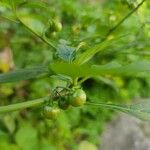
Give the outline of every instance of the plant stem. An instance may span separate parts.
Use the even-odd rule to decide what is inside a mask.
[[[39,35],[30,28],[19,19],[19,17],[17,17],[17,18],[21,24],[27,28],[27,29],[38,37],[47,44],[54,48],[56,50],[58,49],[49,41],[45,38]]]
[[[86,81],[86,80],[90,78],[91,77],[85,77],[81,79],[78,83],[79,85]]]
[[[31,32],[38,37],[44,42],[55,49],[56,51],[57,49],[51,42],[46,39],[46,37],[41,36],[35,32],[29,27],[21,21],[17,14],[16,6],[15,5],[13,1],[11,3],[12,10],[14,14],[21,24],[24,26]]]
[[[49,97],[42,97],[44,98],[37,99],[30,101],[23,102],[15,104],[13,104],[5,106],[0,106],[0,113],[4,113],[8,112],[15,111],[23,109],[32,107],[39,106],[46,102],[47,101]]]
[[[78,83],[78,78],[74,78],[73,80],[73,84],[75,87]]]
[[[119,27],[122,23],[136,11],[140,8],[140,6],[147,0],[143,0],[132,10],[122,19],[112,28],[110,29],[103,40],[103,41],[107,39],[107,37]]]

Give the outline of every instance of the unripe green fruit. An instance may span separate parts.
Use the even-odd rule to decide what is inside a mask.
[[[52,33],[51,29],[47,29],[45,33],[45,36],[48,38],[52,38],[56,37],[56,32],[53,31]]]
[[[76,107],[84,105],[86,102],[86,93],[81,89],[76,89],[72,95],[70,97],[70,103],[71,105]]]
[[[64,98],[62,100],[61,98],[58,102],[58,104],[59,108],[64,110],[68,109],[70,105],[69,100],[70,99]]]
[[[51,31],[52,32],[60,32],[62,30],[62,26],[61,22],[54,20],[50,20],[49,23],[49,28]]]
[[[43,110],[43,114],[45,118],[49,119],[53,119],[57,117],[60,112],[60,109],[58,108],[54,108],[49,106],[45,106]]]
[[[51,38],[52,36],[52,38],[56,37],[57,32],[60,32],[62,29],[62,24],[59,22],[55,20],[50,20],[49,23],[49,25],[45,32],[45,36],[49,38]]]
[[[62,24],[60,22],[54,21],[54,28],[56,32],[60,32],[62,29]]]

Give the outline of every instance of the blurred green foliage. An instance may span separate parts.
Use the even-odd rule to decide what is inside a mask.
[[[44,150],[49,150],[80,149],[78,150],[87,149],[90,147],[94,150],[96,149],[95,145],[99,145],[101,141],[99,137],[105,127],[105,123],[111,119],[114,113],[109,110],[92,108],[85,106],[87,107],[70,109],[61,114],[56,120],[52,121],[46,120],[41,117],[40,109],[25,110],[18,112],[14,112],[0,116],[0,149],[5,150],[31,150],[35,149]],[[43,24],[46,28],[49,19],[57,19],[63,24],[63,30],[54,37],[52,37],[52,41],[57,44],[60,40],[66,40],[73,48],[78,46],[80,42],[84,42],[83,46],[79,50],[79,52],[83,52],[88,48],[102,41],[109,31],[126,15],[133,9],[135,8],[140,1],[118,0],[111,1],[107,0],[101,1],[80,0],[76,1],[72,0],[45,0],[46,6],[37,1],[33,1],[32,5],[24,5],[18,0],[18,4],[22,5],[20,12],[21,15],[26,15],[26,19],[33,17],[33,22],[29,22],[39,34],[42,32]],[[116,60],[122,63],[145,59],[149,59],[150,55],[149,51],[150,45],[149,41],[150,37],[150,23],[149,25],[150,2],[146,1],[140,9],[127,19],[113,32],[108,37],[108,39],[112,39],[116,37],[123,37],[119,41],[107,48],[108,49],[95,56],[91,63],[104,64],[109,61]],[[53,49],[39,39],[27,30],[20,24],[9,21],[14,19],[4,0],[0,1],[0,2],[0,54],[7,48],[11,49],[13,56],[13,61],[15,68],[26,68],[34,65],[49,64],[53,58]],[[109,76],[90,79],[84,82],[83,86],[86,91],[88,96],[96,99],[115,101],[121,103],[124,101],[129,102],[131,98],[142,97],[150,97],[150,77],[141,78]],[[3,105],[22,101],[25,99],[32,99],[45,96],[58,85],[64,85],[65,83],[54,76],[46,79],[32,80],[10,84],[0,85],[0,104]],[[5,64],[4,66],[0,59],[0,71],[4,72]],[[41,6],[46,8],[42,11]],[[10,65],[11,61],[7,64]]]

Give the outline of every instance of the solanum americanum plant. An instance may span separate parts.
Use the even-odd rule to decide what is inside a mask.
[[[62,87],[57,86],[51,93],[52,94],[47,93],[48,96],[30,101],[26,101],[21,103],[6,105],[8,106],[0,106],[0,113],[9,112],[36,106],[42,106],[42,113],[45,118],[50,119],[56,118],[60,113],[67,109],[70,109],[78,107],[95,106],[99,107],[112,109],[124,112],[135,116],[141,119],[148,120],[150,121],[150,101],[129,105],[123,105],[108,103],[101,103],[103,102],[95,103],[91,97],[88,97],[82,85],[87,79],[96,77],[100,78],[104,78],[108,76],[122,76],[120,77],[128,76],[139,76],[143,77],[143,73],[146,72],[145,76],[150,73],[150,61],[146,59],[147,60],[140,60],[131,62],[121,63],[116,60],[99,64],[94,61],[95,55],[100,54],[105,50],[105,53],[109,47],[113,45],[122,40],[123,37],[110,38],[111,33],[116,30],[117,30],[119,26],[139,8],[146,0],[141,1],[135,8],[113,27],[108,32],[105,37],[100,40],[99,39],[92,45],[84,48],[82,47],[83,43],[88,43],[87,39],[90,39],[86,37],[82,40],[80,39],[73,43],[67,40],[64,40],[65,37],[61,37],[61,34],[55,34],[62,32],[65,24],[61,19],[53,19],[53,17],[49,16],[44,19],[44,16],[39,16],[43,14],[39,14],[35,18],[36,14],[32,14],[32,11],[25,11],[26,9],[28,10],[30,6],[33,6],[32,2],[29,1],[22,3],[18,1],[10,1],[3,6],[10,6],[6,9],[10,9],[13,15],[5,17],[8,19],[13,20],[13,23],[18,23],[27,29],[49,46],[50,46],[54,57],[52,59],[50,63],[38,66],[32,68],[22,69],[15,70],[8,73],[0,74],[0,84],[5,83],[31,79],[45,78],[49,78],[53,76],[62,80],[66,82],[66,86]],[[34,3],[34,7],[38,6],[36,7],[41,10],[39,11],[50,10],[45,6]],[[56,35],[56,38],[51,38]],[[9,11],[8,15],[11,13]],[[43,19],[38,19],[41,17]]]

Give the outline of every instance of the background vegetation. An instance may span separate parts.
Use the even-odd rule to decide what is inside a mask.
[[[19,8],[20,18],[27,23],[38,33],[43,28],[43,24],[48,26],[48,19],[54,19],[62,22],[62,31],[50,37],[51,41],[55,44],[64,43],[74,48],[80,47],[79,54],[85,51],[96,44],[108,39],[115,39],[115,43],[111,44],[103,51],[95,56],[89,63],[104,64],[111,61],[123,64],[144,60],[149,60],[150,56],[149,48],[150,32],[149,16],[150,12],[150,2],[146,1],[138,8],[137,6],[142,2],[139,0],[100,0],[80,0],[76,1],[72,0],[45,0],[43,4],[39,1],[22,1],[15,1]],[[114,115],[113,111],[105,109],[99,109],[86,106],[87,107],[70,109],[61,114],[55,121],[47,120],[42,117],[40,112],[41,108],[31,109],[27,109],[20,111],[0,115],[0,149],[5,150],[34,150],[32,149],[46,150],[53,149],[51,150],[80,149],[88,149],[86,148],[96,149],[100,143],[100,135],[104,129],[105,125]],[[25,68],[45,64],[49,64],[55,56],[54,49],[45,43],[39,38],[32,33],[21,23],[16,21],[10,8],[10,1],[0,0],[0,72],[3,73],[19,68]],[[106,75],[86,80],[83,84],[83,88],[86,92],[88,97],[92,97],[96,101],[111,101],[119,103],[130,103],[131,99],[139,97],[150,97],[150,76],[138,77],[130,77]],[[65,83],[60,79],[54,76],[42,79],[35,79],[8,84],[0,84],[0,105],[6,105],[12,103],[21,102],[28,99],[33,99],[45,96],[58,85],[64,86]]]

